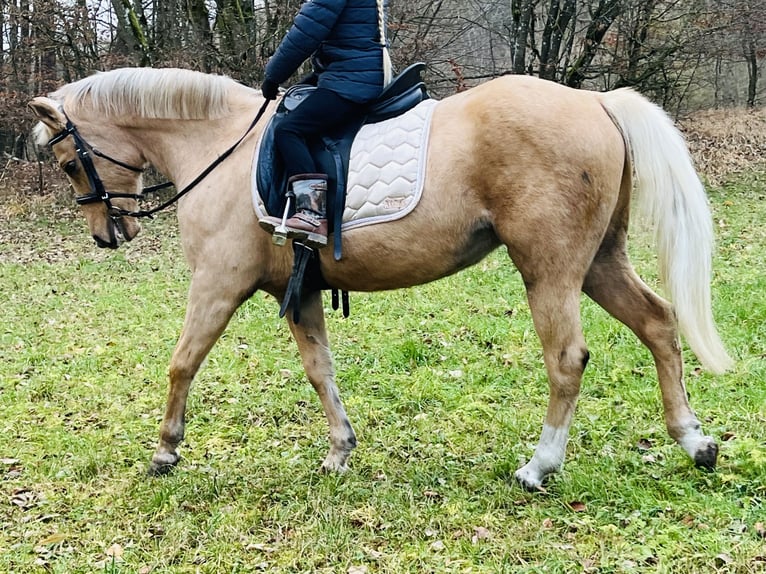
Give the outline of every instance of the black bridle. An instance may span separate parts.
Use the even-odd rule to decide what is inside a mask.
[[[125,169],[138,173],[144,173],[144,168],[131,165],[101,152],[88,143],[80,134],[68,115],[62,110],[66,119],[65,128],[50,139],[47,145],[52,146],[71,136],[74,142],[76,153],[88,180],[90,192],[84,195],[76,196],[75,200],[78,205],[84,205],[103,201],[106,207],[108,215],[115,220],[124,217],[151,217],[156,213],[170,206],[190,191],[231,154],[241,143],[255,126],[265,112],[270,100],[265,100],[252,122],[240,138],[209,165],[185,187],[164,203],[151,209],[145,210],[130,211],[113,205],[110,200],[117,198],[126,198],[140,201],[144,200],[146,195],[174,185],[171,181],[143,188],[141,193],[121,193],[109,192],[105,187],[94,165],[92,155],[97,156]]]

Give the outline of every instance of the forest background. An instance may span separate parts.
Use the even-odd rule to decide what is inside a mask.
[[[631,85],[677,116],[690,111],[724,107],[757,106],[764,96],[763,74],[766,51],[766,0],[390,0],[388,7],[388,32],[395,66],[399,69],[418,60],[428,64],[427,83],[433,96],[444,97],[505,73],[530,74],[575,87],[602,90]],[[300,7],[302,0],[0,0],[0,151],[8,161],[37,159],[38,152],[28,139],[32,120],[25,107],[30,98],[97,71],[126,66],[175,66],[228,75],[246,84],[258,86],[266,63]]]

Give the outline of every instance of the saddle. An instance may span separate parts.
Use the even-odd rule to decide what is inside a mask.
[[[319,172],[328,173],[327,214],[330,226],[334,234],[334,258],[340,261],[342,253],[341,225],[345,202],[350,153],[354,138],[362,126],[383,121],[403,114],[430,97],[420,76],[425,69],[425,63],[417,63],[408,67],[394,78],[377,99],[370,104],[366,116],[358,121],[308,143]],[[257,187],[268,213],[280,216],[284,211],[287,180],[285,166],[275,147],[274,134],[276,126],[309,95],[317,88],[311,85],[299,84],[288,89],[273,116],[266,127],[261,138],[257,161],[256,176]]]

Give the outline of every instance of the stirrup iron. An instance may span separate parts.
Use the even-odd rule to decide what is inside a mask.
[[[286,201],[285,210],[284,210],[280,225],[274,229],[272,236],[272,243],[277,246],[283,246],[286,244],[288,231],[286,223],[290,209],[291,201],[291,196],[288,194]]]

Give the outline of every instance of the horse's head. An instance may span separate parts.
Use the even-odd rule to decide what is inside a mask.
[[[114,147],[115,132],[107,139],[95,121],[79,120],[76,126],[67,115],[61,104],[50,98],[38,97],[29,102],[29,106],[40,122],[34,130],[37,143],[50,145],[58,163],[64,171],[74,190],[76,202],[81,206],[92,236],[99,247],[117,248],[122,242],[132,240],[142,228],[137,219],[127,214],[137,209],[137,198],[142,188],[142,172],[145,161],[137,150],[121,151],[121,159],[117,160],[100,150],[101,144],[105,148]]]

